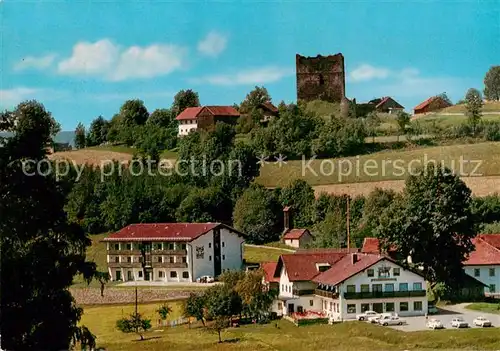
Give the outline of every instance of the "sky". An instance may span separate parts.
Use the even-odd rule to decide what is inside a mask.
[[[63,1],[30,1],[0,0],[1,52],[0,69],[0,109],[10,109],[23,100],[36,99],[43,103],[65,130],[73,130],[80,121],[88,126],[95,117],[101,115],[110,120],[125,100],[135,98],[143,100],[149,111],[170,106],[177,91],[190,88],[199,92],[201,105],[230,105],[241,102],[255,85],[266,87],[275,103],[296,102],[295,54],[310,56],[344,53],[346,73],[346,95],[360,102],[383,96],[392,96],[409,111],[425,98],[445,92],[454,101],[462,98],[469,87],[483,89],[483,78],[490,66],[500,64],[500,0],[468,1],[241,1]]]

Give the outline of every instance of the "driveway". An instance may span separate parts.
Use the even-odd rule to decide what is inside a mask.
[[[446,329],[451,329],[451,320],[456,317],[460,316],[467,322],[471,328],[480,328],[473,325],[473,320],[478,317],[481,316],[485,317],[492,322],[493,327],[500,327],[500,315],[496,314],[483,313],[483,312],[465,309],[465,306],[469,303],[463,303],[465,304],[450,305],[443,308],[439,308],[440,312],[434,315],[429,315],[428,319],[434,318],[440,320]],[[407,324],[402,326],[393,326],[394,329],[405,331],[412,331],[429,330],[426,326],[426,320],[424,316],[419,316],[417,317],[400,317],[406,320]]]

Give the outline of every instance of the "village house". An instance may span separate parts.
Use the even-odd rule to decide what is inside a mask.
[[[375,110],[378,112],[393,114],[404,110],[404,107],[401,105],[391,97],[381,97],[383,98],[374,99],[369,102],[371,104],[375,105]]]
[[[308,229],[292,229],[291,218],[292,213],[292,209],[289,205],[283,208],[284,222],[284,230],[282,235],[282,239],[283,243],[291,247],[298,248],[303,248],[305,247],[314,240],[314,238]]]
[[[414,115],[427,113],[435,111],[451,106],[451,104],[439,96],[433,96],[424,101],[418,105],[414,108]]]
[[[171,282],[192,282],[203,276],[209,276],[216,277],[226,270],[238,270],[242,268],[244,240],[241,233],[226,225],[219,223],[151,223],[149,224],[131,224],[115,233],[111,234],[103,240],[107,246],[107,257],[108,271],[112,281],[132,281],[137,280]]]
[[[189,107],[182,111],[175,119],[179,121],[178,130],[178,136],[184,136],[198,129],[203,129],[209,131],[214,129],[217,122],[223,122],[235,125],[240,115],[238,111],[233,106],[205,106],[201,107]]]
[[[278,301],[274,308],[279,315],[288,315],[308,312],[319,313],[336,321],[355,319],[357,314],[369,310],[373,310],[380,313],[387,312],[393,312],[402,316],[423,315],[427,312],[426,284],[424,278],[418,273],[404,268],[391,258],[385,255],[360,253],[357,249],[321,249],[299,251],[293,254],[280,256],[273,277],[279,279],[279,292]]]
[[[259,105],[259,109],[261,112],[263,116],[260,122],[265,125],[267,125],[269,121],[270,121],[278,116],[278,108],[270,102],[264,102]]]

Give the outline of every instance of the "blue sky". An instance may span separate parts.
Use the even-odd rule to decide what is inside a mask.
[[[141,98],[150,111],[171,105],[173,95],[180,89],[192,88],[199,93],[202,104],[231,104],[241,101],[255,85],[265,85],[274,101],[295,102],[295,53],[310,56],[343,52],[346,64],[346,92],[348,97],[363,101],[380,96],[392,96],[410,110],[423,99],[445,91],[456,102],[470,86],[482,89],[484,74],[492,64],[500,65],[500,2],[496,0],[474,1],[352,1],[332,2],[262,1],[248,2],[172,1],[168,2],[124,1],[92,2],[0,0],[2,50],[0,92],[0,108],[11,108],[22,100],[35,98],[44,103],[65,130],[72,130],[80,121],[87,125],[99,114],[109,119],[127,98]]]

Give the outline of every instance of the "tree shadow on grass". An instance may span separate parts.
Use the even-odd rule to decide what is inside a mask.
[[[231,339],[226,339],[221,342],[223,343],[238,343],[240,340],[240,338],[233,338]]]
[[[150,340],[163,338],[160,336],[152,336],[150,337],[144,337],[144,339],[140,340],[142,339],[136,339],[132,341],[139,342]]]

